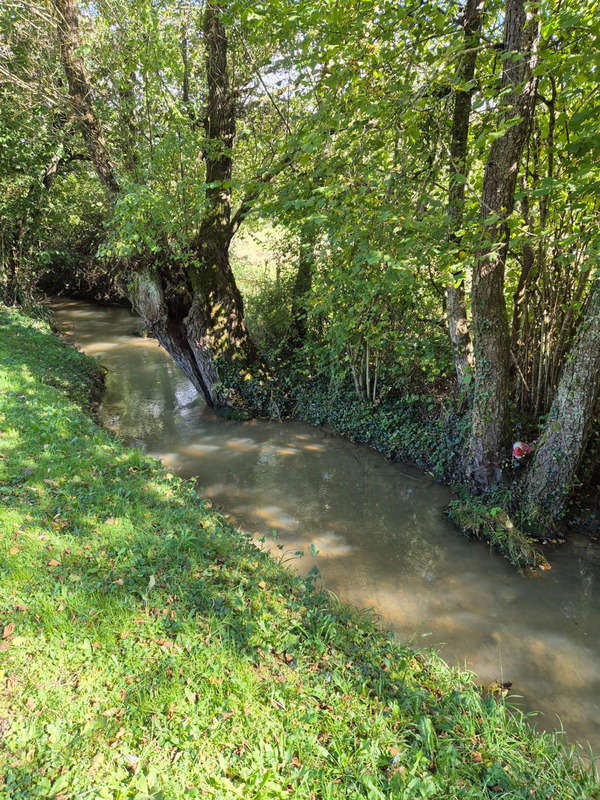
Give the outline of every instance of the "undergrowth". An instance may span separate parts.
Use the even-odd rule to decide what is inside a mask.
[[[568,753],[553,736],[535,733],[517,711],[510,712],[502,700],[481,697],[469,673],[450,668],[433,653],[417,653],[380,632],[372,616],[340,604],[269,557],[197,495],[193,484],[176,478],[138,450],[128,449],[99,428],[84,409],[100,376],[94,362],[57,341],[43,325],[0,310],[0,799],[31,800],[230,798],[325,800],[329,798],[422,798],[580,800],[600,797],[599,784],[573,748]]]
[[[470,494],[464,486],[462,456],[469,433],[469,416],[458,409],[458,403],[449,398],[445,406],[426,394],[409,394],[399,397],[390,397],[375,406],[360,401],[348,386],[340,385],[334,387],[318,379],[303,380],[291,369],[283,370],[284,378],[270,380],[235,373],[224,364],[219,368],[224,380],[223,390],[227,402],[246,410],[266,416],[292,417],[316,425],[324,425],[352,441],[373,447],[389,459],[413,464],[426,471],[435,479],[455,486],[460,497],[449,505],[448,516],[462,532],[488,543],[519,569],[534,569],[548,565],[536,541],[513,523],[510,498],[494,493],[478,497]]]
[[[448,516],[461,531],[480,540],[485,541],[508,558],[514,566],[524,569],[548,569],[549,565],[540,550],[538,542],[521,529],[515,523],[506,509],[511,504],[501,497],[488,496],[484,498],[476,498],[463,489],[458,499],[453,500],[448,506]]]

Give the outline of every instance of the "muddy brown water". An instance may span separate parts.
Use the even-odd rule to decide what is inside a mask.
[[[448,490],[416,470],[388,462],[377,453],[305,424],[225,420],[209,410],[182,373],[154,340],[139,337],[139,320],[123,308],[101,307],[78,301],[58,300],[52,304],[59,324],[73,342],[108,367],[106,391],[100,413],[106,427],[160,459],[174,472],[196,478],[201,491],[241,527],[263,538],[271,551],[305,574],[316,565],[323,584],[343,600],[376,611],[385,626],[416,647],[435,647],[447,661],[473,670],[482,683],[512,681],[513,702],[526,712],[539,712],[531,721],[543,729],[564,729],[565,740],[591,746],[600,754],[600,550],[579,536],[549,555],[553,570],[532,578],[519,575],[506,561],[481,544],[466,541],[441,513],[449,497]]]

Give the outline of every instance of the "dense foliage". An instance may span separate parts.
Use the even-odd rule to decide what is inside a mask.
[[[599,384],[598,226],[600,143],[597,135],[599,24],[597,0],[531,5],[520,0],[398,4],[389,0],[247,2],[243,0],[185,3],[150,0],[77,6],[72,0],[10,2],[0,11],[1,158],[3,171],[1,250],[3,295],[8,302],[25,301],[38,286],[105,297],[126,296],[211,405],[222,400],[220,360],[270,388],[309,381],[325,399],[354,396],[367,417],[417,396],[435,408],[435,418],[465,415],[450,438],[461,439],[459,477],[481,493],[514,482],[511,498],[525,525],[541,533],[561,516],[584,461],[587,476],[595,474],[594,428]],[[269,247],[273,269],[245,293],[251,336],[228,251],[240,228],[253,232],[284,231]],[[512,440],[539,440],[523,487],[508,466]]]

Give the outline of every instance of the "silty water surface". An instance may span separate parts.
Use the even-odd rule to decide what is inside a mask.
[[[109,371],[101,414],[104,425],[163,461],[174,472],[197,479],[200,490],[241,527],[265,538],[274,554],[305,553],[290,563],[304,574],[317,565],[324,585],[345,601],[377,610],[385,626],[419,647],[435,646],[447,661],[472,669],[483,683],[510,681],[521,708],[542,712],[533,722],[546,730],[564,726],[568,741],[588,742],[600,754],[600,551],[580,537],[549,555],[553,569],[534,578],[520,576],[508,563],[483,545],[469,542],[445,519],[442,510],[449,498],[448,490],[411,468],[387,462],[381,455],[305,424],[225,420],[209,410],[186,378],[155,341],[138,336],[139,322],[127,309],[97,306],[78,301],[60,300],[52,304],[59,323],[70,339],[90,355],[99,357]]]

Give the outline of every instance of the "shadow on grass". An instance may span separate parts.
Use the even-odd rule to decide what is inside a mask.
[[[12,711],[6,718],[13,755],[9,774],[14,798],[57,795],[63,767],[82,783],[100,742],[108,748],[161,746],[162,768],[172,772],[182,751],[181,769],[191,775],[200,757],[199,740],[232,753],[224,767],[216,753],[202,770],[222,770],[222,780],[249,784],[248,769],[264,775],[264,739],[277,742],[269,768],[291,786],[352,783],[355,793],[377,785],[393,794],[413,779],[440,787],[460,774],[479,790],[493,784],[531,798],[530,783],[540,771],[530,752],[532,737],[492,699],[484,700],[471,688],[468,678],[394,643],[376,630],[373,617],[344,606],[276,563],[200,499],[191,484],[169,475],[159,463],[123,446],[94,424],[74,401],[86,402],[93,370],[86,359],[44,333],[11,323],[3,324],[0,465],[2,516],[9,535],[2,540],[2,601],[6,617],[3,649],[8,671],[23,677],[6,689]],[[516,746],[523,763],[512,774],[500,766],[502,741],[514,740],[516,731],[523,739]],[[32,715],[27,692],[46,692],[39,713]],[[403,747],[402,771],[390,755],[391,745]],[[50,385],[57,370],[71,400]],[[489,749],[489,763],[471,756],[472,748]],[[295,765],[298,756],[308,764],[304,772]],[[237,729],[227,727],[232,716],[241,721]],[[122,782],[130,779],[126,768],[119,767]],[[460,767],[459,749],[469,764]],[[282,750],[285,735],[292,744]]]

